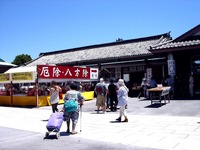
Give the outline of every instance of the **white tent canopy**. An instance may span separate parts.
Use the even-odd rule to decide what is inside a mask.
[[[12,67],[16,66],[16,65],[5,62],[0,62],[0,66],[14,66]]]
[[[26,67],[27,66],[23,67],[11,68],[4,73],[5,74],[10,73],[14,73],[27,72],[36,72],[36,66]]]
[[[14,83],[25,83],[23,82],[28,83],[35,82],[36,77],[37,73],[36,68],[38,67],[34,66],[29,67],[25,66],[23,67],[11,68],[5,72],[3,73],[6,74],[10,74],[10,80]]]

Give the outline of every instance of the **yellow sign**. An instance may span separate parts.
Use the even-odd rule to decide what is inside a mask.
[[[22,72],[20,73],[12,73],[12,79],[13,81],[26,80],[33,80],[33,72]]]
[[[0,82],[5,81],[9,81],[10,76],[8,75],[10,74],[0,74]]]

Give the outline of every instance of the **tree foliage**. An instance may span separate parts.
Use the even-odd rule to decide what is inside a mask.
[[[31,56],[27,54],[20,54],[22,55],[17,55],[12,63],[13,64],[18,65],[22,65],[32,60]]]

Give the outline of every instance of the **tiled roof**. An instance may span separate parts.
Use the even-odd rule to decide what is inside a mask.
[[[193,40],[189,41],[185,41],[177,42],[170,41],[166,43],[161,44],[152,46],[150,49],[153,51],[153,50],[164,49],[176,48],[183,47],[196,46],[200,46],[200,40]]]
[[[188,50],[199,50],[200,48],[200,25],[197,25],[197,26],[186,32],[177,38],[171,41],[168,41],[164,43],[159,44],[152,46],[150,46],[149,50],[153,53],[162,53],[179,51]]]
[[[45,53],[41,53],[39,57],[28,64],[26,65],[29,66],[34,66],[44,64],[69,64],[77,62],[90,62],[95,61],[121,59],[145,56],[152,55],[152,53],[148,50],[149,46],[157,45],[158,44],[167,41],[170,37],[169,33],[165,33],[165,34],[154,36],[142,38],[138,39],[126,40],[120,42],[116,42],[89,46],[77,48],[57,51]]]
[[[173,40],[177,42],[180,41],[187,41],[189,40],[185,40],[189,37],[191,38],[193,36],[199,35],[200,29],[200,24],[198,25],[186,32],[175,39]]]

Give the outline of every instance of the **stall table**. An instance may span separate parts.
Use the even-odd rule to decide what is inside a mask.
[[[164,99],[165,104],[167,99],[168,99],[168,103],[170,102],[170,98],[169,96],[170,90],[170,86],[166,86],[168,87],[159,87],[148,89],[149,95],[151,100],[151,104],[153,104],[153,102],[159,102],[160,104],[161,106],[162,104],[162,99],[163,101]],[[158,97],[158,99],[155,98]],[[163,99],[161,98],[163,97]]]

